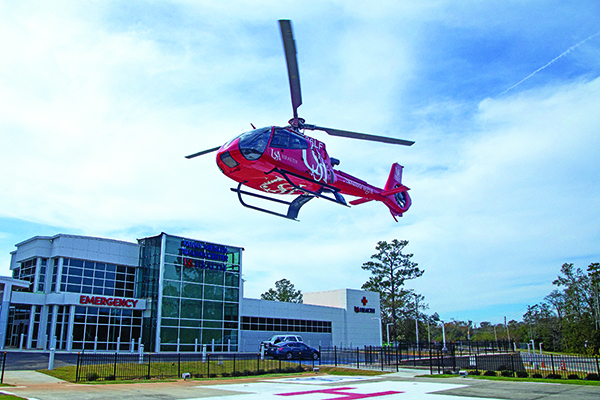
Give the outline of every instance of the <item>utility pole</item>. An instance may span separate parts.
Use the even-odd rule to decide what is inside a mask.
[[[504,320],[505,325],[507,332],[507,336],[508,342],[510,342],[510,338],[509,329],[507,323],[507,319],[505,315]]]

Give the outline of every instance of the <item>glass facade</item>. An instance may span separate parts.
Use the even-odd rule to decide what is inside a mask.
[[[70,349],[75,350],[92,349],[103,350],[128,349],[132,340],[139,341],[141,331],[143,310],[67,305],[17,305],[10,308],[8,322],[9,328],[5,345],[19,347],[22,333],[31,348],[51,348],[51,337],[56,337],[56,349],[61,350]],[[25,291],[41,293],[69,293],[105,296],[109,298],[133,298],[135,293],[136,267],[64,257],[43,258],[36,257],[21,262],[13,271],[13,278],[31,282],[30,288]],[[47,277],[48,265],[52,266],[52,275]],[[44,325],[40,328],[44,308],[45,308]],[[70,322],[72,313],[74,317]]]
[[[121,265],[67,258],[63,258],[62,270],[61,277],[60,292],[64,292],[101,295],[121,297],[134,297],[135,268]]]
[[[70,235],[58,235],[54,237],[37,237],[16,246],[28,248],[44,248],[44,257],[36,256],[15,262],[13,278],[30,282],[29,288],[14,288],[14,291],[31,292],[33,297],[22,297],[25,304],[11,304],[9,308],[5,346],[45,349],[54,346],[58,350],[128,351],[143,343],[145,351],[157,352],[182,351],[199,351],[201,345],[208,345],[209,351],[237,351],[239,347],[241,284],[240,276],[242,248],[223,245],[163,234],[138,240],[138,244]],[[47,295],[42,297],[33,293]]]
[[[232,351],[237,350],[239,333],[240,276],[241,248],[220,245],[162,234],[159,247],[158,237],[145,239],[142,245],[141,275],[148,278],[142,284],[142,294],[155,299],[151,314],[144,322],[144,327],[152,323],[160,333],[148,334],[147,345],[151,346],[157,341],[154,335],[158,334],[161,351],[195,351],[197,345],[214,345],[213,351],[221,351],[227,347]],[[156,286],[151,283],[156,276],[159,271],[161,278]]]

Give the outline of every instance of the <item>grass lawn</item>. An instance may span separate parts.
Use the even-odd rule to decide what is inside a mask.
[[[147,374],[142,374],[139,379],[135,379],[127,380],[118,378],[116,379],[93,379],[87,380],[87,376],[80,377],[80,383],[100,383],[104,384],[108,383],[145,382],[154,382],[158,379],[165,382],[165,379],[156,378],[162,373],[169,372],[166,377],[172,380],[180,378],[173,375],[171,370],[175,367],[170,363],[156,363],[151,366],[151,380],[144,379]],[[206,377],[206,370],[204,370],[202,375],[194,376],[192,373],[192,379],[229,379],[255,377],[260,375],[249,373],[239,374],[233,375],[233,366],[227,360],[221,364],[211,362],[210,378]],[[385,372],[379,371],[322,366],[318,372],[322,374],[339,375],[362,376],[372,376],[384,374]],[[65,381],[75,382],[76,378],[76,366],[67,366],[53,369],[54,370],[38,370],[37,372],[43,373]],[[288,376],[291,374],[312,373],[312,371],[302,371],[287,369],[289,370],[280,372],[274,369],[261,372],[260,377],[269,377]],[[127,376],[126,371],[127,365],[121,365],[117,364],[117,377],[122,376]],[[179,369],[182,371],[194,371],[193,366],[182,363]],[[110,370],[109,374],[104,374],[107,376],[114,371],[114,365],[99,366],[98,371],[105,369]],[[297,364],[292,364],[282,363],[282,369],[289,368]],[[147,364],[143,369],[147,372]]]

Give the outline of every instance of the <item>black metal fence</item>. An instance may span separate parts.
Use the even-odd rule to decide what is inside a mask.
[[[575,356],[546,354],[534,354],[522,352],[521,355],[524,361],[525,369],[531,377],[550,377],[558,379],[581,379],[600,380],[600,362],[598,357]]]
[[[0,380],[0,384],[3,384],[4,374],[5,369],[6,357],[7,353],[6,352],[2,352],[0,355],[1,371]]]
[[[258,375],[269,373],[290,372],[304,371],[315,367],[315,360],[279,360],[263,358],[257,353],[224,353],[214,354],[188,353],[127,354],[115,353],[79,353],[76,371],[76,381],[119,380],[185,378],[207,378]]]
[[[463,342],[445,344],[424,342],[418,343],[412,343],[408,342],[398,343],[394,346],[381,347],[367,346],[360,348],[344,348],[335,346],[330,348],[321,348],[321,363],[336,366],[346,366],[360,368],[375,368],[383,370],[393,369],[397,370],[401,367],[429,367],[433,373],[434,368],[439,369],[450,367],[455,369],[464,365],[470,365],[478,361],[492,365],[497,359],[499,363],[507,362],[499,356],[508,356],[512,347],[510,342],[503,341],[501,342]]]
[[[511,350],[510,344],[505,342],[488,342],[480,343],[451,343],[444,345],[424,343],[418,346],[414,343],[401,343],[394,347],[336,348],[321,348],[321,363],[330,365],[397,371],[401,368],[410,367],[428,370],[430,374],[457,373],[461,370],[467,370],[471,374],[483,374],[491,376],[524,377],[564,379],[577,379],[600,380],[600,359],[596,357],[533,354]]]

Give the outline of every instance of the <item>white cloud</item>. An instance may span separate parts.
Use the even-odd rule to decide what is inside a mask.
[[[369,275],[359,267],[369,259],[378,240],[406,239],[425,275],[411,285],[424,294],[432,309],[461,319],[467,309],[472,315],[501,305],[514,310],[545,295],[562,262],[577,258],[582,263],[598,261],[598,121],[599,80],[553,80],[546,86],[543,73],[505,96],[490,99],[506,81],[517,82],[531,65],[529,41],[545,39],[559,21],[550,17],[547,25],[527,29],[525,45],[513,37],[523,25],[506,6],[455,7],[449,2],[433,1],[412,5],[390,1],[374,6],[358,2],[256,2],[84,3],[66,2],[0,6],[0,211],[0,218],[17,218],[71,232],[131,240],[162,231],[244,247],[246,294],[255,298],[285,276],[304,292],[345,287],[359,288]],[[349,208],[314,199],[300,212],[300,224],[244,209],[229,188],[236,184],[219,173],[212,154],[189,161],[182,156],[218,145],[254,125],[284,124],[291,116],[285,64],[276,19],[292,17],[298,50],[304,102],[299,114],[314,124],[418,140],[411,148],[352,141],[315,134],[341,162],[340,169],[380,186],[384,184],[393,161],[405,165],[404,181],[412,190],[413,208],[396,224],[383,204],[371,203]],[[575,61],[592,76],[595,44],[592,39],[583,46],[559,62]],[[512,49],[505,61],[487,48],[495,36],[494,48]],[[451,91],[467,91],[469,83],[482,90],[475,98]],[[444,73],[444,90],[431,86]],[[455,66],[469,66],[457,76]],[[7,249],[23,238],[3,244]],[[489,25],[496,16],[502,23]]]

